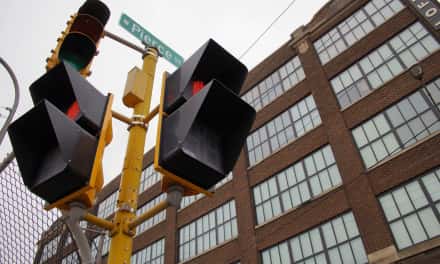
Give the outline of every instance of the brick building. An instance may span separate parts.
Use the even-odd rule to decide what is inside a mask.
[[[232,174],[217,186],[212,199],[201,195],[184,198],[180,209],[168,208],[138,228],[134,244],[132,263],[431,263],[440,263],[440,31],[440,5],[438,1],[400,0],[334,0],[327,3],[308,24],[293,31],[290,40],[250,71],[241,93],[242,98],[257,110],[257,118]],[[37,263],[50,263],[55,255],[63,257],[63,263],[78,263],[78,257],[65,230],[42,239],[37,256]],[[152,168],[153,150],[145,154],[139,201],[139,214],[165,198],[160,192],[160,177]],[[101,217],[110,217],[115,209],[119,177],[104,187],[94,212]],[[102,236],[104,262],[108,253],[108,236]],[[89,232],[95,253],[100,236]]]

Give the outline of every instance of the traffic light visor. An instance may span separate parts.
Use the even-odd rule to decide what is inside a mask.
[[[30,91],[32,99],[35,105],[46,99],[54,105],[61,111],[67,114],[72,110],[72,105],[77,104],[78,109],[75,109],[78,113],[74,115],[74,120],[83,128],[93,135],[97,135],[102,124],[107,98],[95,88],[86,80],[73,68],[69,65],[64,63],[60,63],[30,85]]]
[[[97,145],[97,139],[71,120],[48,101],[44,100],[17,120],[9,127],[8,132],[20,170],[25,185],[34,193],[40,197],[51,203],[84,186],[89,179],[89,174],[92,167]]]
[[[164,110],[169,114],[189,99],[194,94],[193,89],[194,82],[198,82],[206,84],[215,79],[220,82],[228,89],[232,92],[238,95],[242,85],[247,75],[247,68],[237,59],[219,45],[214,40],[210,39],[189,58],[183,65],[167,78],[165,92]]]
[[[59,60],[70,64],[77,70],[79,71],[85,68],[92,60],[95,55],[97,47],[97,44],[102,36],[104,29],[104,27],[108,20],[110,15],[110,10],[103,2],[96,0],[87,0],[80,8],[70,28],[68,33],[60,47],[58,56]]]
[[[95,17],[99,20],[102,25],[106,24],[110,16],[110,11],[109,9],[103,2],[95,0],[88,0],[79,8],[78,13],[81,14],[87,14],[91,16]]]
[[[159,163],[165,169],[207,190],[225,177],[232,169],[239,156],[242,146],[255,118],[255,110],[230,90],[225,88],[219,81],[213,80],[185,103],[162,121],[161,140]]]

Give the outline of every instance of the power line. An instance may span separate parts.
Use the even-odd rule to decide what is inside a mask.
[[[292,0],[286,8],[275,18],[272,22],[257,38],[245,51],[239,58],[240,60],[252,49],[263,36],[264,34],[268,32],[271,28],[284,14],[296,1],[297,0]]]

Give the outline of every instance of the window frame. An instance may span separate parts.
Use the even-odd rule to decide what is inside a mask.
[[[356,10],[343,20],[313,41],[313,47],[318,56],[321,65],[324,66],[338,56],[363,39],[386,22],[404,10],[407,7],[399,0],[393,0],[389,2],[383,1],[384,5],[380,7],[375,6],[374,0],[373,0],[366,3],[361,7]],[[374,20],[374,16],[379,14],[383,17],[382,11],[386,8],[391,9],[393,13],[379,23]],[[340,51],[336,44],[341,41],[344,47]],[[364,27],[365,22],[369,22],[369,26],[371,27],[368,32]],[[374,6],[375,10],[371,14],[368,10],[368,6]],[[359,29],[362,29],[362,36],[357,36],[355,32]],[[335,55],[331,56],[329,51],[332,47],[335,51]],[[361,13],[364,17],[361,22],[357,16]],[[353,40],[350,44],[348,36],[352,36]],[[355,25],[350,25],[351,21],[355,21]],[[347,31],[343,32],[343,27],[347,28]],[[397,5],[396,10],[391,5]],[[320,54],[326,54],[324,56]],[[326,58],[324,62],[324,58]]]
[[[310,93],[297,101],[285,110],[268,121],[256,129],[249,133],[246,139],[246,149],[248,160],[249,168],[256,165],[299,138],[321,125],[322,121],[317,105],[312,94]],[[304,106],[307,111],[303,113],[301,112],[302,106]],[[264,153],[265,143],[267,146],[267,154]]]
[[[437,168],[431,169],[424,173],[416,177],[410,179],[378,195],[377,199],[381,207],[385,221],[398,251],[404,250],[433,239],[440,237],[440,233],[435,236],[430,237],[419,213],[427,209],[430,209],[440,224],[440,199],[434,200],[427,188],[424,179],[433,174],[440,183],[440,167]],[[413,215],[416,215],[417,219],[422,227],[425,235],[427,238],[421,241],[415,242],[412,237],[406,222],[405,219]],[[409,239],[411,244],[403,247],[399,247],[396,237],[391,227],[391,225],[398,222],[401,222]],[[420,206],[416,206],[407,188],[409,186],[416,182],[423,194],[427,204]],[[412,208],[410,212],[402,213],[399,204],[394,196],[394,193],[402,189],[408,198]],[[386,197],[391,197],[393,204],[399,215],[390,220],[388,219],[386,211],[381,199]]]
[[[434,135],[440,133],[439,125],[440,119],[440,109],[427,93],[428,87],[434,87],[440,90],[440,76],[415,90],[408,95],[399,99],[399,100],[373,116],[359,124],[351,129],[351,136],[360,156],[366,171],[371,170],[397,156],[405,150],[413,147]],[[411,100],[416,94],[420,96],[427,107],[420,112],[416,112],[419,106],[415,106]],[[388,126],[388,131],[382,134],[374,121],[382,115]],[[379,159],[372,146],[379,141],[386,150],[387,155]],[[415,111],[415,115],[407,119],[399,106],[404,103],[408,103],[413,111]],[[383,139],[391,134],[398,147],[392,151],[388,150],[388,146]],[[364,126],[371,122],[378,136],[370,140]],[[410,126],[410,123],[418,119],[423,124],[423,129],[416,134]],[[399,129],[406,127],[410,133],[409,140],[403,141],[399,133]],[[397,125],[392,121],[396,118],[391,118],[390,114],[391,110],[398,112],[403,121]],[[429,126],[424,123],[423,117],[430,112],[431,112],[436,119]],[[374,157],[372,164],[368,164],[362,151],[368,149]],[[366,140],[366,143],[359,145],[358,140],[355,134],[359,129]],[[417,138],[423,134],[427,134],[422,137]],[[437,130],[430,131],[433,128]]]
[[[163,237],[159,239],[136,251],[136,252],[132,253],[130,260],[130,264],[145,263],[157,263],[158,259],[160,263],[163,264],[165,260],[165,237]],[[156,256],[153,258],[152,254],[153,250],[157,250],[160,249],[160,254]],[[140,262],[136,260],[138,259],[136,258],[144,256],[146,257],[142,259],[141,257]],[[148,256],[148,251],[151,252]],[[140,254],[145,254],[141,256]],[[142,262],[142,261],[146,261],[147,262]],[[156,254],[159,252],[155,252]]]
[[[259,251],[259,254],[261,263],[266,264],[265,259],[265,255],[269,257],[269,263],[280,263],[280,261],[285,260],[279,252],[279,246],[284,245],[287,249],[287,260],[291,263],[305,263],[309,260],[323,255],[327,263],[332,263],[330,257],[330,252],[333,250],[337,250],[337,255],[339,256],[339,260],[343,260],[343,257],[340,252],[342,247],[348,244],[351,254],[351,256],[355,262],[357,257],[352,245],[354,241],[360,241],[363,249],[363,257],[368,263],[368,260],[364,244],[356,221],[352,210],[338,215],[322,223],[317,225],[266,248]],[[338,241],[338,235],[334,227],[336,221],[342,222],[345,238],[343,241]],[[331,245],[327,244],[327,237],[324,233],[324,226],[330,226],[335,243]],[[357,234],[350,235],[347,226],[346,218],[353,218],[357,233]],[[321,249],[315,249],[314,246],[312,236],[312,232],[319,235],[319,241]],[[295,240],[298,241],[300,251],[301,259],[296,259],[293,246]],[[307,244],[310,246],[311,253],[305,256],[303,248],[303,244]],[[308,244],[307,242],[303,243],[302,237],[307,236]],[[272,250],[277,250],[278,255],[272,255]],[[278,262],[273,261],[271,257],[277,257]]]
[[[269,74],[256,84],[241,95],[241,99],[242,99],[249,104],[258,112],[297,85],[307,78],[306,77],[304,69],[298,54],[289,59],[275,70]]]
[[[178,246],[177,248],[178,262],[185,262],[207,252],[220,245],[230,242],[238,237],[238,220],[235,201],[234,199],[227,201],[215,208],[186,224],[178,228],[177,239]],[[226,238],[225,234],[227,233],[228,225],[230,225],[230,237]],[[224,207],[228,207],[229,211],[223,211]],[[221,230],[224,238],[220,239]],[[225,212],[228,212],[229,217],[226,216]],[[204,246],[207,242],[208,246],[205,248]],[[221,215],[222,220],[218,221]],[[213,231],[215,235],[210,235]],[[214,239],[214,243],[212,243],[211,239]],[[210,222],[214,220],[214,224]],[[185,253],[186,248],[188,251]],[[199,243],[203,243],[200,246]]]
[[[255,217],[257,226],[263,225],[294,209],[335,189],[343,184],[342,178],[337,164],[335,156],[330,144],[326,144],[308,154],[284,169],[267,178],[251,187]],[[315,194],[311,181],[317,179],[321,190]],[[322,182],[321,175],[328,178],[330,186],[324,190]],[[323,159],[323,167],[319,169],[314,158],[318,156]],[[269,203],[270,205],[271,216],[267,218],[265,205]],[[313,164],[315,171],[310,171],[306,164],[310,159]],[[292,191],[300,197],[296,200],[300,203],[294,204]],[[274,199],[279,207],[279,213],[275,212],[273,205]],[[275,182],[275,193],[272,195],[271,186],[271,181]],[[262,188],[267,185],[267,195],[264,195]],[[303,197],[303,188],[307,189],[307,197]],[[299,178],[297,169],[300,169],[303,176]],[[262,216],[263,221],[260,221],[260,213]],[[326,155],[331,154],[331,157],[326,157]],[[286,186],[281,182],[285,181]],[[288,197],[288,204],[285,202]],[[333,175],[331,171],[338,175]],[[290,182],[294,179],[295,182]]]
[[[391,37],[379,46],[334,76],[329,80],[332,91],[336,99],[341,110],[342,111],[352,106],[363,99],[370,94],[383,87],[388,83],[404,73],[417,63],[427,58],[431,55],[440,50],[440,42],[436,40],[431,32],[420,22],[420,21],[416,21]],[[421,46],[426,55],[419,58],[411,49],[418,45]],[[401,55],[405,53],[409,53],[414,61],[408,66]],[[405,34],[409,34],[415,41],[409,44],[403,43],[402,38]],[[433,50],[425,45],[424,40],[431,39],[437,44],[432,46]],[[361,74],[356,79],[352,75],[352,71],[356,71]],[[385,78],[385,70],[381,76],[380,71],[386,69],[390,78]],[[382,53],[384,49],[388,49],[389,55],[385,57]],[[403,44],[397,47],[392,43],[397,41]],[[373,57],[377,57],[381,60],[378,63],[372,60]],[[356,98],[351,98],[349,93],[356,93]],[[398,65],[399,69],[395,70],[391,64]],[[347,76],[349,84],[344,83]],[[420,32],[424,33],[420,37]],[[368,66],[368,71],[364,68]],[[358,84],[362,82],[362,87]],[[420,31],[414,33],[417,29]],[[374,83],[375,79],[378,83]]]

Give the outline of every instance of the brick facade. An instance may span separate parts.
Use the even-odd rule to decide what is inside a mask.
[[[423,83],[412,77],[408,69],[365,97],[345,109],[341,110],[329,80],[409,25],[418,20],[439,40],[439,34],[414,11],[405,0],[401,1],[407,7],[323,66],[322,66],[312,43],[367,2],[363,0],[355,1],[332,0],[318,12],[309,24],[292,34],[293,38],[282,46],[251,71],[242,90],[243,94],[294,56],[299,56],[307,78],[260,110],[253,126],[255,130],[309,94],[313,95],[322,121],[320,125],[255,165],[249,168],[246,149],[244,149],[233,171],[233,180],[220,187],[211,198],[201,198],[184,209],[167,208],[166,219],[135,238],[134,252],[159,239],[165,238],[165,263],[176,263],[178,258],[179,228],[234,198],[237,210],[238,237],[216,247],[184,263],[261,263],[260,251],[309,229],[350,210],[354,215],[370,262],[385,263],[397,261],[403,263],[439,263],[440,243],[431,240],[415,249],[398,252],[394,246],[393,237],[377,198],[382,193],[440,165],[440,134],[435,134],[369,169],[365,168],[351,133],[352,129],[419,88]],[[340,172],[343,184],[257,227],[252,187],[323,146],[327,144],[331,146]],[[426,83],[440,75],[440,50],[420,62]],[[160,194],[160,181],[140,195],[138,205],[142,204]],[[101,201],[118,188],[119,176],[106,186],[99,197]],[[153,154],[152,149],[145,155],[144,166],[152,164]],[[73,248],[64,250],[69,253]]]

